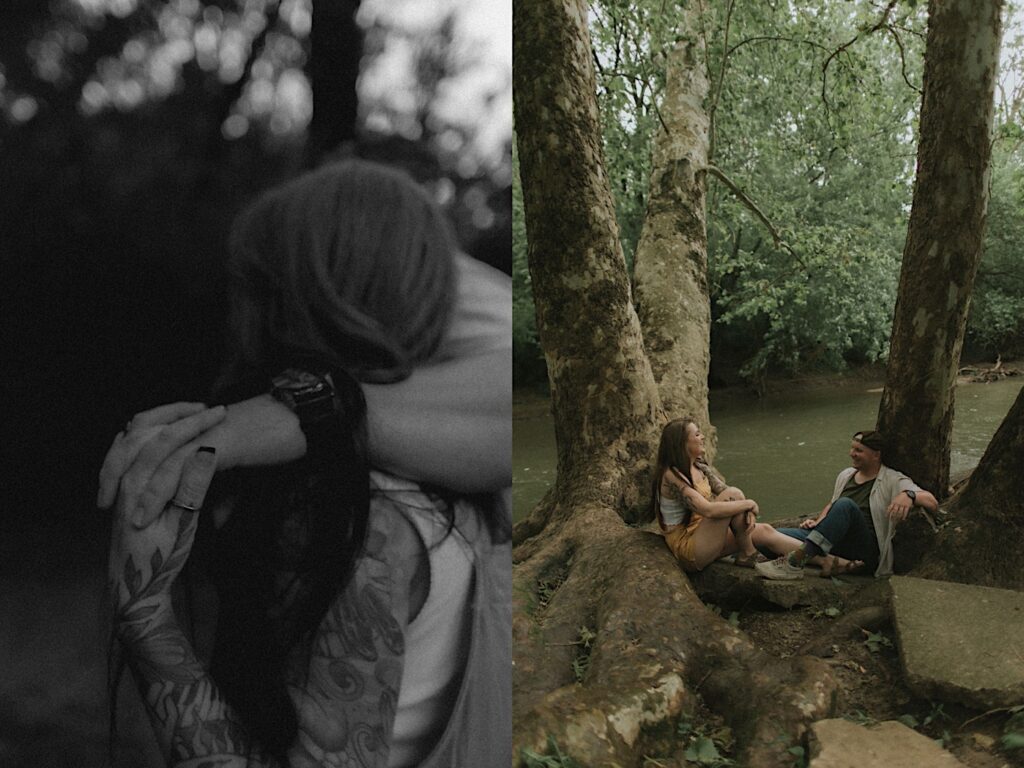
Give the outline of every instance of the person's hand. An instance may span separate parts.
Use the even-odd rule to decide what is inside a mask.
[[[798,528],[805,529],[812,529],[816,527],[818,521],[814,518],[808,518],[801,521]]]
[[[119,627],[128,630],[162,608],[169,609],[169,590],[189,556],[197,525],[197,518],[216,467],[216,457],[213,448],[203,447],[185,458],[175,499],[153,525],[141,531],[129,520],[136,510],[133,494],[119,493],[115,502],[108,570],[112,597]],[[184,447],[218,415],[203,411],[169,426],[144,446],[135,462],[154,462],[159,465]],[[128,471],[121,485],[131,487],[134,468]]]
[[[180,481],[185,457],[195,452],[201,444],[216,449],[218,471],[238,466],[257,466],[283,464],[302,457],[307,449],[297,416],[288,408],[267,394],[220,408],[222,417],[159,465],[148,464],[143,467],[132,465],[142,448],[166,422],[188,417],[206,407],[196,403],[179,403],[157,408],[134,417],[127,432],[117,437],[107,455],[101,474],[97,505],[105,509],[112,504],[126,472],[131,468],[136,474],[132,488],[127,489],[128,493],[137,495],[136,511],[132,519],[136,527],[145,527],[158,517],[174,495]]]
[[[750,503],[750,507],[748,511],[755,517],[759,514],[759,507],[756,501],[752,500],[748,500]]]
[[[145,527],[160,513],[173,496],[181,480],[186,461],[196,452],[199,446],[190,442],[221,422],[227,413],[222,405],[209,409],[202,403],[175,403],[158,407],[134,416],[123,431],[116,436],[105,458],[100,472],[97,507],[108,509],[116,500],[124,517],[138,527]]]
[[[887,514],[891,521],[895,523],[900,523],[907,517],[913,505],[908,496],[903,493],[899,493],[887,509]]]

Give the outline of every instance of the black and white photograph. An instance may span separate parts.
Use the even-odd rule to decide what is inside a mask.
[[[0,764],[6,768],[160,768],[164,766],[494,766],[511,764],[512,6],[503,0],[12,0],[0,9],[0,255],[2,259],[3,530],[0,534]]]

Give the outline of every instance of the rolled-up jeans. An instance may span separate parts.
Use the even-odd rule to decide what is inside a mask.
[[[870,569],[876,568],[879,560],[879,552],[877,539],[858,505],[850,499],[841,496],[831,505],[824,518],[813,529],[793,528],[778,528],[779,532],[801,541],[808,541],[814,544],[826,554],[832,554],[854,560],[863,560]]]

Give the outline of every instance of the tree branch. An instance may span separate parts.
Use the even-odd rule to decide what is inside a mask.
[[[862,38],[888,26],[890,16],[898,0],[889,0],[879,20],[869,28],[863,28],[849,41],[841,45],[830,54],[822,65],[822,99],[828,109],[827,90],[827,71],[832,60],[842,53],[846,52],[849,48]]]
[[[716,132],[716,115],[717,105],[723,88],[724,78],[728,63],[728,52],[726,52],[722,58],[717,85],[712,95],[712,101],[708,110],[709,124],[709,157],[714,157],[714,152]],[[728,51],[728,42],[732,15],[735,0],[729,0],[727,7],[723,36],[723,48]]]
[[[773,224],[750,197],[718,167],[709,163],[703,170],[717,178],[727,186],[730,190],[762,223],[772,236],[775,246],[784,249],[807,270],[807,265],[783,239],[781,235]]]
[[[907,74],[906,53],[902,40],[897,31],[894,25],[886,25],[886,29],[892,36],[899,49],[901,64],[901,74],[905,82],[909,87],[920,95],[923,95],[923,90],[911,83]]]

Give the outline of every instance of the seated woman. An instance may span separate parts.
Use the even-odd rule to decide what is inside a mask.
[[[780,555],[799,547],[799,542],[775,531],[770,525],[756,523],[758,503],[745,497],[740,489],[726,485],[704,460],[704,438],[696,422],[687,417],[670,421],[662,431],[652,486],[652,507],[670,549],[687,572],[698,572],[717,559],[737,552],[735,564],[752,568],[761,558],[756,548],[764,547]]]
[[[364,381],[388,387],[444,354],[443,343],[457,289],[451,232],[429,196],[401,172],[351,160],[316,171],[267,194],[239,218],[232,237],[230,358],[222,376],[221,392],[267,392],[286,406],[301,431],[290,464],[250,467],[231,485],[233,505],[211,510],[215,519],[231,514],[214,543],[212,558],[221,607],[211,664],[201,661],[169,594],[191,552],[207,484],[222,455],[205,441],[231,418],[231,409],[167,405],[136,417],[110,450],[101,495],[117,488],[110,565],[115,631],[141,690],[159,741],[170,765],[274,766],[369,765],[381,767],[508,764],[511,760],[508,660],[510,656],[510,528],[507,517],[476,498],[371,469]],[[175,498],[148,527],[137,515],[155,497],[163,477],[174,478]]]

